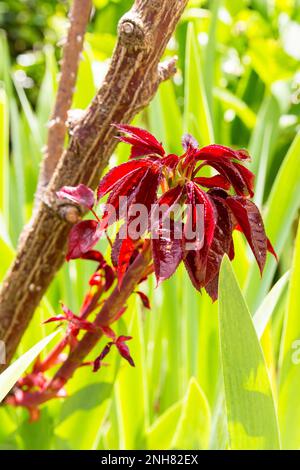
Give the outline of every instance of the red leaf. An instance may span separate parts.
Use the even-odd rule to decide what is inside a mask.
[[[170,155],[167,155],[161,159],[161,164],[171,169],[172,170],[174,170],[179,162],[179,158],[178,156],[173,154],[168,154]]]
[[[133,337],[124,336],[120,336],[115,343],[118,350],[120,354],[123,358],[127,360],[132,367],[135,367],[134,361],[133,360],[130,354],[130,352],[128,346],[124,343],[127,341],[131,340],[132,338]]]
[[[122,218],[127,218],[128,213],[130,206],[134,199],[136,194],[140,189],[142,182],[146,175],[148,170],[147,168],[141,168],[132,172],[126,177],[121,180],[120,183],[115,186],[109,197],[107,201],[107,208],[104,213],[103,217],[101,221],[101,230],[105,229],[116,221]],[[116,213],[110,213],[108,205],[112,206]]]
[[[205,285],[205,289],[208,294],[211,298],[214,303],[217,300],[218,296],[218,288],[219,272],[212,280]]]
[[[234,159],[244,161],[250,160],[250,157],[247,151],[243,149],[238,150],[234,150],[229,147],[225,146],[214,144],[202,148],[198,150],[195,156],[197,160],[220,161],[226,159],[230,160]]]
[[[64,316],[59,316],[53,317],[49,319],[44,322],[46,324],[51,322],[62,321],[67,321],[78,330],[83,330],[91,332],[93,332],[97,331],[97,327],[92,323],[76,315],[69,309],[66,306],[62,305],[63,313],[64,311]]]
[[[254,189],[255,175],[247,168],[239,163],[233,162],[233,164],[237,170],[238,170],[246,184],[249,194],[251,198],[254,196]]]
[[[157,197],[157,193],[158,187],[161,177],[161,169],[157,165],[153,164],[151,168],[148,169],[143,178],[140,184],[135,192],[134,198],[132,202],[135,204],[143,204],[149,211],[152,204],[156,201]]]
[[[154,136],[147,131],[143,129],[127,125],[114,125],[120,131],[125,133],[130,137],[124,137],[126,136],[119,137],[119,140],[132,145],[131,158],[142,156],[144,155],[157,154],[164,157],[165,152],[161,144],[157,140]]]
[[[156,204],[152,208],[153,210],[151,214],[151,218],[152,228],[157,227],[164,222],[170,214],[172,210],[174,205],[179,203],[183,193],[184,187],[179,185],[167,191],[157,200]]]
[[[223,176],[228,180],[229,180],[235,191],[237,195],[244,196],[250,194],[251,198],[253,195],[253,186],[254,176],[251,172],[241,165],[234,162],[226,161],[221,162],[207,161],[202,166],[208,165],[214,168]]]
[[[142,159],[137,160],[132,160],[124,163],[110,170],[102,179],[99,184],[97,191],[97,200],[101,199],[102,197],[116,187],[116,185],[120,184],[123,178],[129,176],[133,172],[137,170],[151,166],[152,162],[150,160]]]
[[[274,248],[269,239],[268,237],[267,240],[267,249],[275,258],[278,263],[278,257],[276,252]]]
[[[108,291],[112,285],[115,279],[115,273],[112,267],[106,264],[104,267],[105,277],[105,291]]]
[[[134,242],[128,237],[122,241],[119,254],[117,271],[118,273],[118,279],[119,287],[121,286],[124,276],[127,270],[130,263],[131,258],[135,248]]]
[[[231,210],[234,216],[241,228],[248,242],[257,261],[261,274],[262,274],[266,261],[267,247],[267,239],[262,218],[259,210],[253,202],[241,197],[236,196],[226,198],[226,203]]]
[[[48,319],[43,322],[43,324],[49,324],[47,323],[58,322],[65,321],[68,319],[64,316],[60,315],[56,316],[55,316]]]
[[[145,308],[150,309],[151,309],[150,302],[148,296],[144,293],[140,291],[136,291],[136,292],[139,296]]]
[[[75,187],[67,186],[62,187],[60,191],[56,192],[57,197],[60,199],[68,199],[76,204],[85,206],[90,209],[92,209],[94,205],[94,192],[89,188],[83,184],[79,184],[81,185]]]
[[[82,255],[82,259],[90,260],[98,262],[100,264],[102,264],[104,260],[103,256],[100,251],[94,250],[88,250],[90,251],[86,252]]]
[[[178,225],[175,225],[174,221],[170,220],[170,228],[162,226],[158,228],[155,234],[153,235],[151,240],[155,274],[158,283],[171,277],[176,270],[181,261],[183,256],[182,243],[182,231]]]
[[[126,231],[126,227],[123,225],[120,230],[117,234],[113,243],[113,245],[111,251],[111,261],[114,267],[116,268],[118,265],[119,256],[121,247],[123,240],[120,235],[120,233],[123,234],[125,229]]]
[[[205,288],[214,301],[217,299],[218,293],[218,277],[221,264],[224,254],[230,254],[232,247],[232,237],[233,225],[229,211],[224,202],[219,199],[214,199],[214,205],[218,215],[217,222],[212,243],[207,256],[205,280]]]
[[[101,235],[97,229],[98,227],[98,222],[94,220],[86,220],[80,222],[73,227],[69,235],[68,246],[68,250],[66,258],[68,260],[80,258],[86,253],[91,250],[93,246],[97,243]]]
[[[105,335],[112,339],[104,348],[101,353],[94,362],[93,372],[98,371],[104,358],[108,355],[112,346],[115,345],[119,351],[120,355],[128,361],[130,365],[134,367],[134,362],[130,354],[128,346],[124,343],[132,339],[132,337],[126,336],[120,336],[116,339],[115,334],[111,328],[103,325],[102,330]]]
[[[109,342],[104,348],[101,353],[95,360],[93,366],[93,372],[97,372],[100,369],[102,360],[107,356],[110,351],[111,347],[114,343],[113,342]]]
[[[192,224],[194,232],[195,230],[197,221],[196,219],[199,215],[196,209],[197,204],[202,204],[204,207],[204,234],[200,239],[201,233],[196,234],[194,240],[188,240],[186,237],[186,229],[185,232],[184,263],[194,287],[198,290],[205,284],[206,266],[207,258],[210,247],[212,243],[215,230],[216,222],[215,208],[208,194],[204,192],[193,183],[189,183],[186,185],[187,189],[187,201],[190,205],[186,224]],[[195,248],[188,246],[191,244],[195,245]]]
[[[216,222],[215,212],[213,204],[208,194],[200,189],[198,186],[191,182],[187,184],[187,192],[188,198],[187,202],[193,205],[204,205],[204,221],[205,249],[209,249],[213,238]],[[193,198],[192,194],[188,194],[191,190],[195,197]]]
[[[113,343],[116,339],[116,335],[114,331],[108,326],[101,326],[101,329],[104,334],[109,338],[113,340]]]
[[[99,286],[102,281],[102,277],[100,273],[99,272],[95,272],[91,277],[89,281],[89,285],[92,286]]]
[[[158,199],[157,203],[159,206],[166,205],[170,207],[170,210],[174,204],[178,203],[183,193],[183,186],[178,185],[173,188],[167,191]]]
[[[193,178],[194,182],[208,188],[214,188],[218,187],[223,189],[225,190],[229,190],[231,185],[230,181],[224,176],[220,175],[216,175],[212,177],[197,177]]]

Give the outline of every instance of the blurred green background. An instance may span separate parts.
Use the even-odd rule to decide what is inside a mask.
[[[189,131],[204,145],[214,142],[248,149],[253,158],[250,167],[256,174],[255,201],[263,213],[267,232],[279,256],[279,264],[270,258],[262,278],[241,234],[235,236],[236,257],[231,267],[225,260],[220,281],[220,300],[213,305],[205,292],[201,295],[193,289],[183,269],[157,290],[152,279],[145,289],[151,299],[152,311],[144,311],[136,298],[130,299],[128,311],[117,328],[134,336],[130,346],[137,368],[132,369],[112,352],[109,358],[110,366],[95,374],[85,368],[77,372],[68,387],[69,398],[53,401],[43,407],[40,421],[29,425],[26,411],[2,406],[0,410],[0,449],[149,449],[194,448],[241,449],[300,448],[299,367],[296,342],[300,337],[300,301],[298,290],[300,279],[300,237],[297,233],[300,202],[300,136],[299,132],[300,90],[300,0],[191,0],[164,55],[178,55],[178,72],[172,81],[162,84],[153,102],[135,119],[135,123],[148,128],[173,152],[181,152],[180,140],[183,132]],[[0,224],[1,280],[13,257],[21,229],[30,217],[41,157],[47,134],[47,123],[55,95],[62,39],[66,32],[68,1],[0,1]],[[113,0],[95,0],[93,14],[86,37],[73,104],[73,108],[86,108],[102,81],[116,40],[117,21],[133,2]],[[52,326],[41,326],[41,321],[58,311],[60,299],[76,313],[83,298],[89,275],[86,263],[77,261],[63,267],[43,300],[19,348],[19,356],[53,330]],[[111,165],[126,160],[129,150],[121,143],[111,161]],[[108,247],[102,247],[109,257]]]

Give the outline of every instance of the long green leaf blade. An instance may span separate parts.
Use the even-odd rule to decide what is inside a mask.
[[[228,258],[226,256],[222,263],[219,285],[219,314],[221,354],[224,379],[229,441],[230,448],[235,450],[260,449],[279,449],[279,434],[276,413],[269,379],[261,347],[259,343],[251,317],[237,282]]]
[[[19,358],[0,375],[0,402],[2,401],[31,363],[40,353],[47,345],[58,333],[58,330],[40,341],[28,351]]]

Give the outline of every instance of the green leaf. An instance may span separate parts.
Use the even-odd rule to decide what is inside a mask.
[[[279,279],[268,294],[264,299],[262,303],[255,313],[253,317],[253,321],[258,337],[261,338],[268,323],[281,297],[288,282],[289,278],[289,272],[287,272]]]
[[[218,23],[218,16],[221,0],[213,0],[211,8],[211,15],[209,31],[208,38],[208,43],[205,51],[204,70],[204,77],[207,99],[210,111],[212,114],[213,104],[213,96],[212,92],[213,88],[216,56],[216,48],[217,46],[216,35]]]
[[[43,339],[8,367],[0,376],[0,401],[2,401],[12,388],[29,366],[34,360],[54,337],[58,334],[58,330]]]
[[[201,66],[201,60],[197,36],[194,28],[193,23],[189,23],[187,33],[186,47],[185,84],[184,113],[184,130],[194,135],[202,146],[210,144],[214,142],[214,135],[212,121],[207,100]]]
[[[196,450],[208,448],[211,423],[210,409],[206,398],[195,378],[191,377],[187,392],[182,405],[182,412],[179,421],[172,443],[171,447],[181,449],[192,449]]]
[[[280,447],[276,412],[269,378],[260,344],[249,312],[237,282],[230,263],[228,257],[225,257],[222,262],[219,285],[219,314],[221,355],[224,380],[229,440],[229,447],[234,450],[261,449],[276,449]]]
[[[137,310],[137,300],[136,296],[130,299],[130,311],[127,311],[124,318],[128,326],[128,333],[134,338],[128,344],[132,356],[135,362],[136,367],[132,367],[123,359],[121,360],[119,373],[115,385],[115,395],[120,436],[120,449],[135,449],[144,448],[145,432],[148,425],[149,416],[148,407],[148,392],[146,372],[143,366],[145,362],[144,339],[144,335],[141,316]],[[126,331],[122,330],[120,334],[126,334]]]
[[[288,449],[299,449],[300,445],[300,433],[299,422],[300,418],[299,397],[300,369],[299,363],[300,333],[300,315],[299,317],[300,305],[299,289],[300,281],[300,224],[299,224],[290,282],[287,307],[283,332],[280,359],[281,366],[280,377],[279,410],[279,418],[282,437],[283,448]]]
[[[266,211],[264,219],[267,234],[275,248],[278,255],[280,255],[284,247],[287,238],[290,232],[292,224],[300,206],[300,167],[299,163],[300,145],[300,131],[296,136],[288,151],[273,185],[266,207]],[[258,267],[253,263],[248,277],[246,293],[246,298],[251,311],[257,309],[270,287],[277,265],[276,260],[269,255],[262,278],[260,277]]]
[[[255,39],[251,41],[249,53],[253,67],[264,83],[269,86],[273,83],[279,80],[285,80],[291,78],[294,72],[296,72],[298,65],[297,61],[286,54],[282,48],[279,42],[272,38],[267,39]]]
[[[181,415],[182,411],[182,401],[179,401],[167,409],[154,423],[147,432],[147,448],[151,450],[168,450],[171,448],[172,440],[174,436],[174,430],[175,430]]]
[[[213,92],[214,96],[220,100],[225,106],[225,108],[234,110],[235,112],[249,129],[251,129],[255,126],[256,120],[256,114],[248,107],[246,103],[226,89],[218,88],[216,87]]]

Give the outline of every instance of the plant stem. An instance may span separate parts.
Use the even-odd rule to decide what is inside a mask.
[[[124,277],[120,290],[117,285],[105,302],[94,322],[94,325],[99,327],[103,326],[107,326],[111,324],[118,318],[118,314],[126,302],[129,297],[134,291],[137,285],[143,276],[151,260],[151,248],[148,240],[146,246],[130,267]],[[54,389],[61,388],[72,376],[74,372],[82,363],[87,354],[95,347],[102,335],[100,327],[99,332],[93,333],[87,332],[75,349],[71,352],[68,358],[56,373],[49,387]]]
[[[92,0],[74,0],[69,14],[70,24],[66,40],[63,49],[60,76],[56,98],[51,118],[49,124],[48,139],[40,173],[38,187],[36,194],[36,206],[40,199],[52,176],[63,151],[66,131],[66,123],[69,111],[71,107],[77,76],[80,58],[83,46],[85,30],[89,20],[92,4]]]

